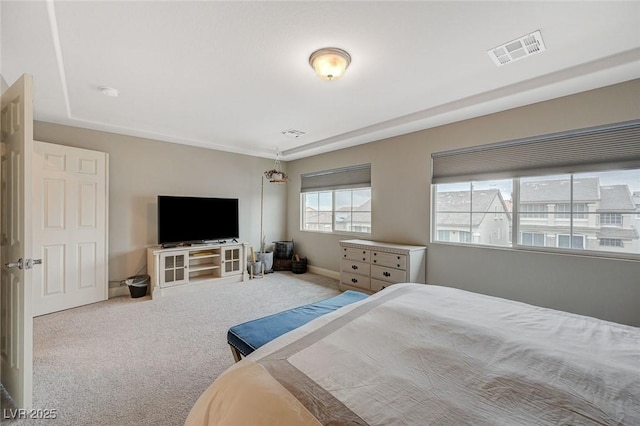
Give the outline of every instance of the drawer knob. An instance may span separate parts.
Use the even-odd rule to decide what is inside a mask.
[[[362,260],[365,261],[366,261],[366,257],[365,259],[364,256]]]
[[[386,277],[390,277],[391,274],[390,273],[385,271],[384,273],[383,271],[383,275]]]
[[[372,262],[377,263],[377,259],[376,259]]]
[[[352,283],[356,283],[359,281],[355,278],[353,278],[351,279]]]
[[[400,264],[397,264],[397,267],[400,268]]]
[[[351,266],[353,270],[357,270],[358,268],[358,266],[357,265],[353,265]]]

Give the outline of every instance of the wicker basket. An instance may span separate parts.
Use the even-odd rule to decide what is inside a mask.
[[[291,269],[293,273],[299,274],[306,273],[307,269],[307,258],[305,257],[306,258],[301,258],[298,260],[292,260],[292,267]]]
[[[273,269],[275,271],[291,271],[292,269],[292,262],[294,262],[290,259],[282,259],[276,258],[275,260],[274,258]]]

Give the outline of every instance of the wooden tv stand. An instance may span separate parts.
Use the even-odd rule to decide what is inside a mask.
[[[247,243],[222,243],[220,244],[204,244],[166,248],[155,246],[147,249],[147,262],[151,283],[151,294],[152,298],[223,282],[236,282],[245,281],[246,274]]]

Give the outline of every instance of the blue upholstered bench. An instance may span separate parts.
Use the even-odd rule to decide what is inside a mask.
[[[227,339],[236,362],[240,360],[242,356],[246,356],[256,349],[287,332],[297,328],[316,318],[336,310],[342,307],[366,298],[367,294],[356,291],[348,290],[337,296],[314,303],[305,305],[233,326],[228,330]]]

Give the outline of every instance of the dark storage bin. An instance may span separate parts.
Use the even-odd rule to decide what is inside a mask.
[[[292,267],[292,260],[290,259],[274,259],[273,268],[274,271],[291,271]]]
[[[130,291],[131,297],[134,298],[144,297],[147,293],[148,287],[150,280],[150,275],[137,275],[128,278],[124,281],[128,286]]]
[[[292,260],[292,272],[298,274],[306,273],[307,269],[307,258],[302,258],[298,260]]]
[[[293,256],[294,247],[293,240],[289,241],[280,241],[274,242],[275,246],[274,255],[275,259],[283,259],[290,260]]]

